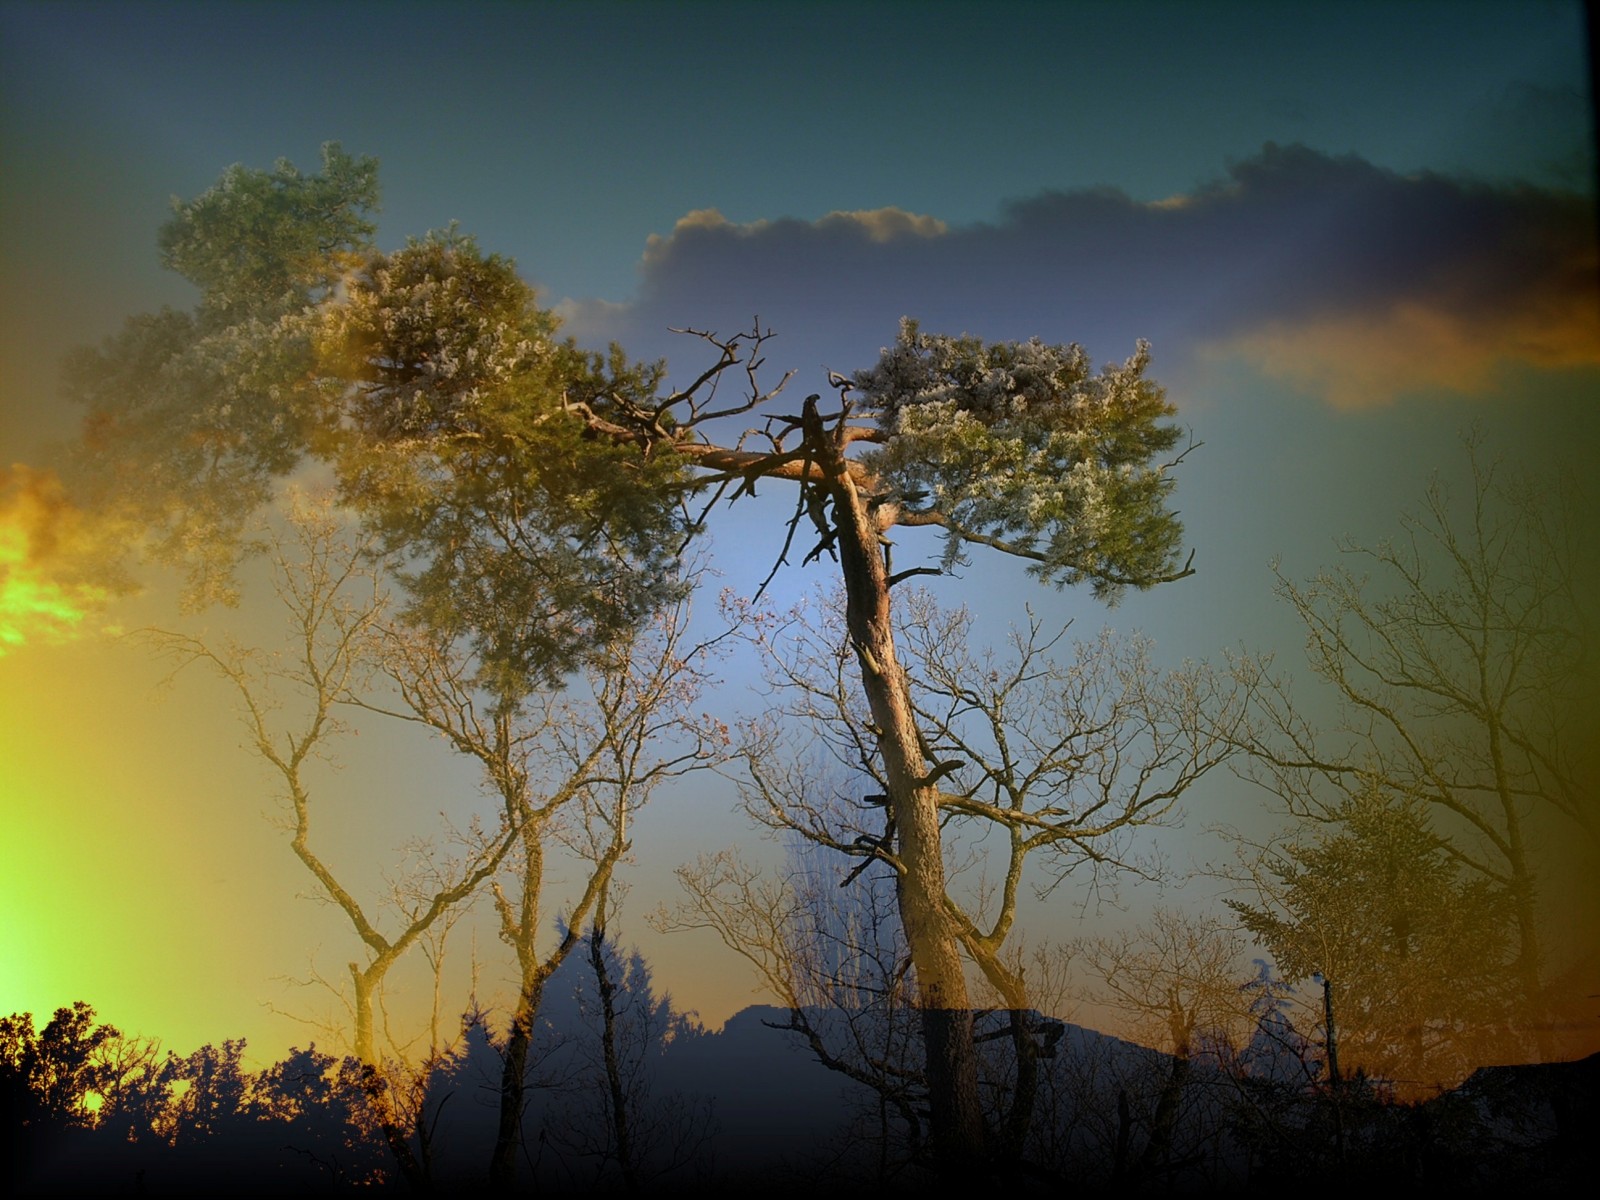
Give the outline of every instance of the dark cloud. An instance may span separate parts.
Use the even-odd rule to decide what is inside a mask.
[[[1476,182],[1430,173],[1403,176],[1356,158],[1268,144],[1259,155],[1232,165],[1224,179],[1163,201],[1141,203],[1114,189],[1046,193],[1008,204],[997,222],[956,228],[895,209],[738,224],[708,210],[686,216],[668,236],[652,238],[641,263],[640,296],[629,305],[569,304],[570,326],[585,340],[617,339],[652,354],[678,351],[659,337],[669,326],[736,329],[756,315],[784,335],[795,364],[809,370],[807,345],[840,369],[863,365],[891,338],[900,315],[914,315],[930,329],[1081,342],[1098,358],[1122,358],[1142,336],[1168,364],[1204,355],[1241,354],[1262,369],[1341,405],[1381,402],[1408,391],[1441,386],[1472,393],[1491,389],[1504,364],[1560,367],[1600,365],[1600,311],[1593,203],[1576,192]]]

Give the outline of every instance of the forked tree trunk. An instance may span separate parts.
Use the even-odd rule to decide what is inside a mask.
[[[513,940],[519,962],[520,976],[517,997],[503,1055],[496,1140],[491,1154],[489,1180],[491,1189],[505,1193],[513,1188],[522,1145],[528,1062],[534,1024],[542,999],[542,990],[549,973],[537,957],[536,944],[543,873],[543,851],[538,831],[525,822],[523,834],[524,854],[521,902],[513,919],[508,921],[509,908],[502,909],[503,932],[518,934]]]
[[[502,1066],[499,1113],[496,1138],[490,1165],[490,1186],[497,1191],[508,1191],[514,1186],[518,1158],[522,1145],[522,1122],[526,1090],[526,1075],[534,1019],[538,1010],[543,985],[541,980],[536,984],[522,988],[507,1037]]]
[[[1167,1164],[1171,1154],[1181,1101],[1192,1071],[1191,1045],[1193,1034],[1192,1025],[1179,1019],[1172,1027],[1174,1049],[1167,1076],[1159,1092],[1151,1123],[1151,1132],[1138,1165],[1138,1177],[1143,1183]]]
[[[356,1022],[355,1037],[356,1056],[362,1064],[362,1085],[386,1142],[404,1178],[412,1190],[420,1193],[430,1190],[430,1178],[427,1170],[411,1149],[408,1130],[399,1121],[395,1104],[376,1052],[373,1015],[375,990],[387,969],[388,961],[381,960],[363,972],[355,962],[348,964],[353,981]]]
[[[503,1056],[498,1129],[490,1163],[490,1187],[503,1193],[512,1190],[523,1145],[522,1127],[527,1087],[527,1071],[534,1028],[542,1000],[543,989],[579,940],[578,932],[599,896],[603,902],[611,873],[618,859],[628,851],[624,823],[617,824],[615,839],[597,864],[583,896],[567,916],[570,922],[559,944],[542,959],[536,950],[543,872],[543,823],[524,818],[522,833],[525,855],[520,903],[515,910],[496,892],[502,918],[502,932],[515,944],[520,970],[518,997]]]
[[[603,887],[597,905],[595,918],[591,925],[590,942],[591,965],[595,975],[601,1004],[603,1061],[614,1151],[625,1188],[630,1193],[639,1191],[641,1182],[632,1139],[632,1119],[618,1049],[618,1015],[616,1009],[617,982],[613,980],[605,958],[607,889]]]
[[[1022,1158],[1038,1097],[1040,1049],[1026,987],[1020,974],[1010,971],[989,952],[978,964],[1007,1007],[1008,1032],[1014,1055],[1015,1078],[1009,1101],[999,1118],[994,1157],[1006,1163],[1015,1163]]]

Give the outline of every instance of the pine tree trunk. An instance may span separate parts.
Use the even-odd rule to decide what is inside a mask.
[[[935,1156],[942,1168],[958,1175],[981,1170],[985,1154],[985,1132],[977,1085],[977,1058],[969,1000],[958,939],[945,907],[945,877],[936,787],[927,782],[928,770],[904,672],[897,659],[890,615],[889,583],[876,524],[845,468],[841,452],[827,446],[817,456],[834,503],[833,520],[847,598],[846,627],[860,665],[864,687],[878,734],[895,836],[895,851],[902,868],[897,884],[899,911],[916,977],[930,1098],[931,1133]]]

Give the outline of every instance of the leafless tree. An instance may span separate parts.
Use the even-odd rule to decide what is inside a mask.
[[[1170,818],[1184,792],[1231,753],[1224,731],[1240,710],[1230,681],[1199,665],[1161,673],[1150,663],[1146,644],[1105,634],[1055,657],[1066,630],[1049,637],[1036,617],[1014,633],[1008,655],[969,651],[971,619],[965,610],[943,611],[924,593],[912,592],[902,603],[908,695],[936,786],[943,839],[953,858],[941,891],[941,909],[996,1003],[1001,1028],[974,1037],[999,1039],[1012,1048],[1010,1077],[995,1084],[993,1151],[1014,1162],[1022,1153],[1039,1091],[1039,1062],[1061,1027],[1039,1019],[1018,934],[1019,906],[1029,889],[1044,897],[1070,878],[1092,885],[1103,874],[1144,870],[1133,836]],[[744,802],[755,820],[857,860],[841,883],[853,887],[875,862],[903,889],[909,869],[897,851],[875,716],[861,696],[850,644],[839,621],[805,606],[784,616],[746,617],[767,667],[773,702],[764,716],[748,724],[740,748]],[[782,1003],[795,1004],[794,964],[816,958],[800,940],[812,936],[806,901],[787,884],[762,880],[733,860],[719,856],[681,874],[695,922],[709,927],[751,959]],[[907,963],[874,976],[903,980]]]
[[[604,659],[583,676],[575,696],[535,691],[510,704],[485,692],[475,657],[435,630],[389,618],[372,538],[350,530],[329,505],[306,502],[292,514],[290,535],[277,538],[274,585],[289,625],[288,650],[271,651],[164,630],[146,635],[181,667],[196,661],[213,667],[234,687],[252,749],[276,772],[289,804],[291,848],[317,882],[320,896],[338,907],[367,950],[366,960],[349,964],[354,1053],[372,1070],[372,1089],[391,1145],[406,1177],[421,1183],[427,1173],[410,1142],[426,1129],[419,1105],[428,1080],[387,1060],[378,1043],[384,979],[405,953],[422,944],[439,970],[442,934],[485,884],[491,889],[502,935],[517,957],[516,996],[506,1041],[500,1134],[492,1168],[501,1178],[513,1171],[520,1144],[529,1044],[543,984],[571,951],[598,895],[627,851],[630,815],[660,782],[706,764],[723,740],[722,727],[702,721],[691,708],[704,678],[710,645],[690,646],[685,639],[686,606],[608,647]],[[395,931],[343,881],[314,841],[310,764],[325,756],[354,708],[424,726],[476,761],[496,805],[490,830],[476,821],[455,835],[464,848],[455,858],[442,856],[427,842],[410,846],[411,872],[393,879],[387,899],[398,917]],[[569,933],[552,948],[539,946],[546,915],[546,859],[555,853],[587,865],[588,880],[568,913]],[[439,1058],[436,995],[427,1062]]]
[[[1129,1161],[1130,1114],[1125,1090],[1121,1096],[1116,1174],[1129,1179],[1146,1179],[1172,1164],[1181,1110],[1198,1061],[1226,1047],[1236,1046],[1248,1025],[1249,1001],[1242,985],[1247,981],[1240,967],[1244,940],[1219,917],[1198,915],[1172,908],[1159,908],[1143,926],[1118,936],[1082,939],[1077,945],[1078,955],[1099,980],[1103,999],[1120,1013],[1125,1023],[1120,1031],[1171,1056],[1148,1115],[1146,1141],[1136,1161]]]
[[[652,924],[661,931],[709,930],[753,967],[762,986],[788,1014],[772,1027],[795,1034],[819,1063],[859,1086],[870,1110],[855,1114],[863,1136],[846,1140],[872,1145],[871,1173],[885,1183],[918,1158],[926,1147],[928,1098],[919,1017],[908,951],[895,908],[892,882],[880,873],[867,874],[841,895],[835,871],[797,845],[782,872],[764,871],[733,849],[709,853],[675,871],[683,892],[678,902],[651,915]],[[855,1145],[840,1145],[840,1154],[851,1154]]]
[[[1459,504],[1437,479],[1428,487],[1421,510],[1401,515],[1401,535],[1370,548],[1345,539],[1338,548],[1355,566],[1326,570],[1298,585],[1276,567],[1278,593],[1304,623],[1311,671],[1331,688],[1334,719],[1320,725],[1286,678],[1272,675],[1268,661],[1243,660],[1240,673],[1254,693],[1248,772],[1292,815],[1327,822],[1367,795],[1386,792],[1430,807],[1449,856],[1510,896],[1517,935],[1516,973],[1535,1038],[1547,1054],[1554,1050],[1548,1016],[1546,939],[1538,909],[1548,858],[1540,840],[1555,837],[1600,851],[1600,823],[1584,757],[1593,753],[1593,658],[1584,630],[1593,627],[1577,572],[1582,561],[1575,493],[1563,486],[1541,487],[1484,458],[1478,438],[1468,438],[1473,489]]]
[[[181,668],[198,662],[212,668],[232,687],[251,750],[276,774],[289,811],[285,827],[294,853],[317,883],[316,897],[337,907],[363,945],[366,960],[349,962],[350,993],[334,988],[346,1002],[353,1022],[351,1049],[369,1071],[369,1085],[385,1135],[403,1172],[414,1183],[422,1183],[425,1174],[409,1143],[411,1122],[391,1081],[376,1031],[384,984],[391,969],[419,942],[442,932],[516,844],[516,827],[504,819],[490,832],[474,824],[465,833],[460,857],[440,859],[426,843],[412,846],[417,870],[392,881],[389,897],[364,902],[340,877],[312,835],[316,804],[309,768],[330,758],[333,743],[348,727],[341,713],[368,704],[386,666],[381,634],[388,603],[367,536],[351,531],[329,502],[298,497],[288,515],[288,530],[271,530],[273,587],[287,626],[282,649],[245,646],[233,639],[149,629],[142,635]]]
[[[724,749],[726,730],[694,709],[714,652],[714,642],[690,643],[687,632],[688,609],[685,601],[602,649],[571,693],[521,692],[510,698],[484,686],[480,662],[427,626],[390,630],[391,672],[406,706],[392,714],[430,727],[477,764],[511,834],[498,874],[490,883],[501,938],[515,954],[514,999],[502,1046],[503,1063],[498,1129],[489,1175],[494,1186],[509,1186],[519,1161],[534,1026],[545,984],[581,941],[582,931],[598,912],[618,864],[630,853],[630,818],[661,783],[714,764]],[[549,861],[557,855],[578,866],[581,885],[559,913],[561,930],[551,945],[545,933],[552,920]]]
[[[625,954],[612,934],[616,903],[608,886],[597,900],[595,916],[584,938],[584,964],[573,987],[580,1028],[571,1043],[573,1077],[545,1119],[549,1144],[563,1151],[574,1186],[594,1190],[619,1183],[632,1194],[666,1183],[683,1188],[704,1175],[711,1165],[704,1152],[715,1127],[712,1098],[660,1089],[662,1060],[681,1040],[701,1033],[691,1016],[673,1012],[670,997],[657,991],[649,969],[639,953]]]

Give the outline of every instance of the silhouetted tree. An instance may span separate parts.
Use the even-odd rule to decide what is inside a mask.
[[[277,776],[289,813],[290,848],[316,881],[319,894],[338,908],[364,946],[365,960],[348,963],[352,1049],[368,1070],[370,1095],[397,1161],[409,1179],[420,1186],[424,1172],[409,1143],[414,1123],[397,1105],[399,1073],[387,1072],[376,1026],[376,1010],[388,973],[414,946],[448,926],[514,847],[517,830],[510,817],[500,814],[492,832],[472,826],[459,861],[441,861],[429,852],[416,855],[410,874],[398,880],[388,901],[396,916],[385,919],[372,902],[361,899],[340,878],[313,836],[314,792],[309,770],[348,728],[340,713],[369,702],[368,693],[383,682],[388,656],[383,643],[387,602],[370,538],[351,533],[330,505],[300,497],[290,506],[288,533],[271,531],[273,584],[287,628],[281,648],[246,647],[225,639],[168,631],[144,631],[148,640],[181,668],[195,662],[215,670],[231,686],[251,748]]]
[[[1076,948],[1100,981],[1104,998],[1119,1014],[1127,1034],[1171,1056],[1149,1113],[1145,1141],[1135,1160],[1123,1130],[1116,1172],[1125,1181],[1148,1178],[1174,1165],[1180,1114],[1195,1075],[1196,1062],[1213,1069],[1245,1030],[1248,1004],[1238,966],[1244,942],[1219,919],[1161,907],[1141,926],[1120,936],[1085,939]]]
[[[620,860],[631,850],[631,817],[662,782],[711,766],[722,752],[726,732],[694,710],[707,676],[712,643],[691,644],[687,636],[688,607],[682,602],[605,645],[580,677],[579,695],[567,696],[541,690],[501,691],[502,679],[478,651],[463,653],[430,626],[413,626],[391,638],[393,677],[407,708],[403,716],[433,729],[476,762],[501,809],[502,827],[511,831],[511,846],[499,876],[490,882],[501,937],[517,957],[516,991],[504,1040],[499,1131],[490,1169],[495,1186],[509,1186],[519,1157],[534,1025],[546,983],[582,940],[579,931],[603,899]],[[549,857],[563,853],[581,865],[577,895],[570,896],[555,943],[547,944]]]
[[[27,1183],[34,1166],[67,1131],[91,1128],[95,1121],[93,1104],[103,1100],[115,1077],[107,1049],[122,1037],[116,1027],[96,1023],[93,1007],[81,1001],[57,1010],[42,1030],[35,1032],[32,1013],[15,1013],[0,1019],[0,1124],[5,1140],[7,1174],[15,1184]]]
[[[634,1193],[665,1183],[680,1189],[704,1174],[709,1165],[701,1158],[714,1125],[709,1098],[664,1091],[660,1078],[664,1057],[704,1032],[686,1016],[673,1010],[670,997],[656,991],[649,967],[637,952],[624,956],[609,932],[612,901],[602,894],[584,943],[583,964],[569,970],[576,1028],[569,1032],[571,1078],[545,1122],[550,1142],[583,1165],[569,1170],[576,1184],[597,1190],[617,1186]]]
[[[675,870],[683,893],[673,908],[660,908],[650,920],[661,931],[707,929],[753,966],[762,985],[788,1014],[775,1028],[794,1034],[818,1063],[860,1087],[856,1095],[870,1097],[870,1110],[854,1114],[856,1141],[871,1148],[870,1174],[885,1184],[922,1156],[927,1138],[928,1086],[908,950],[899,922],[891,879],[881,872],[867,872],[841,893],[834,871],[801,842],[780,875],[764,873],[730,849],[706,855]],[[840,1158],[852,1158],[857,1146],[836,1147]]]
[[[217,1180],[234,1177],[243,1191],[264,1193],[297,1187],[381,1182],[384,1147],[371,1127],[361,1068],[352,1058],[341,1062],[307,1047],[262,1072],[250,1072],[243,1063],[244,1041],[204,1046],[188,1055],[159,1057],[153,1040],[125,1037],[114,1026],[97,1024],[87,1002],[60,1009],[42,1033],[34,1034],[28,1013],[0,1019],[0,1086],[4,1087],[7,1178],[15,1185],[47,1194],[95,1194],[144,1189],[169,1194],[214,1187]]]

